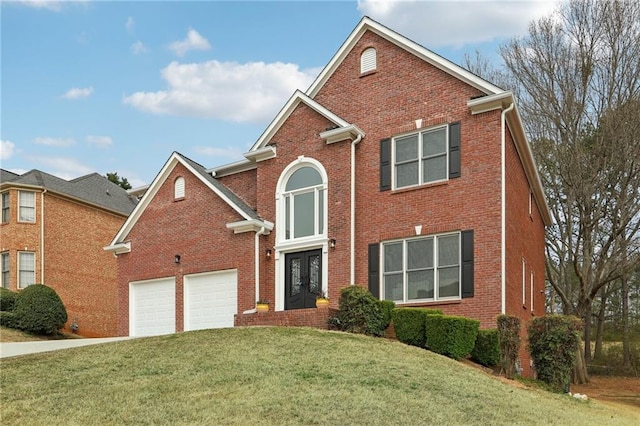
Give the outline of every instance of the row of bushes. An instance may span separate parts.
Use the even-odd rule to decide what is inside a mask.
[[[357,286],[349,286],[341,291],[338,315],[331,320],[333,326],[345,331],[381,336],[392,321],[395,333],[398,340],[409,345],[425,348],[454,359],[460,359],[470,355],[474,360],[483,365],[491,367],[500,365],[508,377],[512,378],[516,372],[516,363],[520,347],[520,318],[504,315],[498,316],[496,329],[479,330],[479,321],[462,317],[444,315],[441,310],[420,308],[396,308],[393,302],[376,300],[367,289]],[[579,342],[580,321],[574,317],[550,315],[534,318],[528,327],[529,343],[528,347],[539,379],[549,384],[556,391],[562,391],[569,382]]]
[[[11,291],[5,288],[0,288],[0,325],[11,328],[19,329],[32,333],[44,335],[52,334],[64,327],[67,320],[67,312],[60,298],[53,289],[41,284],[34,284],[17,293]]]

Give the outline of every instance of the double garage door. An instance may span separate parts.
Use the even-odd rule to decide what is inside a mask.
[[[234,316],[237,312],[237,270],[205,273],[184,276],[184,306],[184,331],[212,328],[234,327]],[[176,289],[175,278],[170,278],[134,282],[130,283],[130,313],[129,320],[131,336],[149,336],[175,333],[176,319]]]

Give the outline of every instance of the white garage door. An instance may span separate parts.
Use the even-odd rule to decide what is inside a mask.
[[[237,270],[189,275],[184,277],[184,331],[192,330],[229,327],[234,327],[234,316],[237,312]]]
[[[149,336],[175,333],[175,278],[169,278],[136,282],[130,283],[130,336]]]

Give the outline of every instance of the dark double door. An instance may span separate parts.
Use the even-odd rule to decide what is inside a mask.
[[[298,309],[315,307],[316,296],[321,293],[322,285],[322,253],[320,249],[307,251],[285,254],[285,309]]]

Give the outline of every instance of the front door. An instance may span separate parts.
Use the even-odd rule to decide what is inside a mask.
[[[315,302],[317,295],[321,293],[322,285],[322,269],[321,264],[322,254],[320,249],[294,253],[285,254],[285,309],[299,309],[316,307]]]

